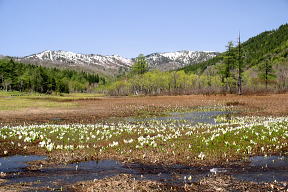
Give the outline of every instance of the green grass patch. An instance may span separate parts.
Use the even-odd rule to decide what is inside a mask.
[[[0,110],[16,110],[28,108],[62,108],[73,107],[77,106],[77,103],[67,102],[68,101],[82,100],[89,99],[96,99],[103,95],[96,94],[78,93],[55,95],[51,95],[35,93],[33,93],[12,91],[5,92],[7,91],[0,91]]]

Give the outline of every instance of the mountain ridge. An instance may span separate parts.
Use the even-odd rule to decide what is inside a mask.
[[[34,64],[49,67],[72,68],[77,70],[81,70],[89,72],[94,72],[111,75],[114,75],[124,71],[128,71],[134,63],[135,58],[130,59],[117,55],[110,55],[106,56],[98,54],[85,54],[75,53],[70,51],[56,50],[58,51],[50,50],[45,50],[45,51],[38,53],[16,58],[17,61],[24,63]],[[159,53],[152,53],[145,56],[148,63],[150,69],[157,69],[162,71],[173,70],[189,65],[205,61],[210,59],[218,55],[218,52],[210,51],[193,51],[184,50],[180,51]]]
[[[158,53],[154,53],[147,55],[146,54],[146,59],[150,65],[151,68],[167,71],[168,70],[174,70],[185,66],[190,65],[196,64],[201,62],[206,61],[220,54],[220,53],[213,51],[195,51],[181,50],[183,51],[168,52]]]

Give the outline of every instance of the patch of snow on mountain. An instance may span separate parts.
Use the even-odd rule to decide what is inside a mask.
[[[117,72],[124,70],[128,71],[135,61],[135,59],[129,59],[122,57],[118,55],[105,56],[97,54],[83,54],[75,53],[68,51],[61,51],[63,50],[55,51],[48,50],[37,54],[35,54],[19,59],[21,60],[30,63],[42,64],[46,66],[53,65],[51,66],[73,67],[80,67],[87,70],[101,71],[104,73],[111,73],[117,74]],[[145,57],[151,69],[158,69],[163,71],[170,70],[178,69],[188,65],[191,65],[202,62],[214,57],[219,53],[208,51],[185,51],[168,52],[162,53],[153,53]]]
[[[85,55],[87,54],[81,54],[75,53],[68,51],[52,51],[48,50],[37,54],[25,57],[25,59],[38,59],[42,61],[49,61],[66,62],[78,64],[84,65],[82,64],[89,64],[87,65],[93,64],[105,66],[109,65],[110,66],[116,65],[123,66],[131,66],[133,62],[129,59],[127,59],[117,55],[107,56],[97,55],[91,54]]]

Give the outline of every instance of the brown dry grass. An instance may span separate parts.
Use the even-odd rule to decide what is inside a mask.
[[[156,181],[142,180],[136,180],[130,175],[125,174],[121,174],[116,176],[99,180],[78,183],[72,186],[70,189],[76,192],[96,192],[100,191],[107,192],[115,192],[150,191],[154,192],[167,191],[196,191],[209,192],[216,191],[221,192],[236,191],[249,192],[278,191],[285,191],[285,188],[275,184],[259,184],[251,182],[240,181],[235,179],[230,176],[222,175],[214,175],[206,177],[202,179],[198,182],[187,184],[175,184],[161,183]]]
[[[190,108],[199,106],[216,105],[236,105],[239,109],[246,110],[245,115],[272,115],[276,116],[288,114],[288,94],[273,94],[261,96],[253,95],[246,96],[228,95],[224,96],[220,95],[212,96],[197,95],[181,96],[168,96],[134,97],[103,97],[96,99],[82,100],[62,101],[65,102],[75,102],[77,107],[62,108],[29,108],[13,111],[0,111],[0,122],[3,124],[14,124],[33,123],[55,122],[58,123],[90,123],[111,117],[125,117],[133,115],[138,115],[144,111],[156,114],[162,111],[173,108]],[[56,118],[62,121],[53,120]]]

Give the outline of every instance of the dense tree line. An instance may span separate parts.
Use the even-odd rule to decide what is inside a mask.
[[[40,93],[44,93],[61,92],[59,93],[80,92],[87,91],[99,83],[105,84],[105,78],[101,77],[97,74],[92,74],[84,72],[78,72],[71,70],[62,70],[54,68],[49,68],[33,65],[19,63],[15,62],[11,59],[2,59],[0,62],[0,90],[34,91]]]
[[[215,94],[238,93],[238,85],[237,72],[234,70],[231,71],[231,75],[227,80],[223,81],[222,77],[219,73],[218,69],[210,66],[204,73],[200,75],[192,73],[185,73],[183,70],[179,71],[163,72],[155,70],[142,74],[134,75],[133,77],[125,78],[114,82],[106,87],[105,92],[110,95],[163,95],[188,94]],[[273,72],[272,79],[265,81],[265,71],[261,72],[256,67],[252,70],[247,70],[242,73],[242,92],[244,93],[276,92],[276,93],[288,91],[288,61],[286,62],[273,65]],[[229,88],[227,91],[227,85]]]
[[[107,89],[107,93],[111,95],[130,95],[147,94],[151,95],[170,94],[184,94],[201,93],[208,92],[213,89],[215,92],[221,83],[221,79],[217,76],[213,76],[203,75],[199,76],[194,74],[187,74],[183,71],[162,72],[155,70],[156,71],[151,71],[141,75],[136,75],[130,78],[119,80],[111,84]],[[216,91],[221,91],[220,89]]]

